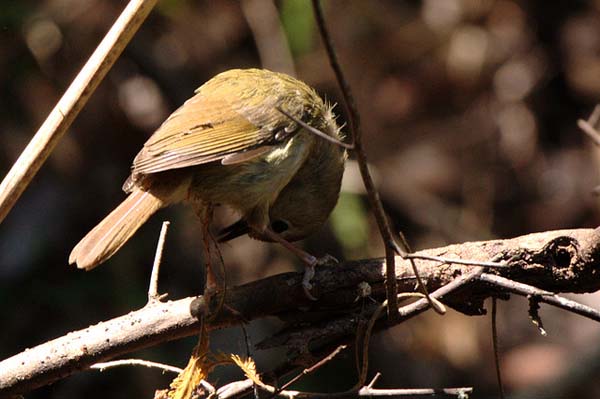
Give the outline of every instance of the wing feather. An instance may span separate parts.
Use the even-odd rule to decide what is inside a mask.
[[[134,174],[147,174],[197,165],[222,159],[226,156],[258,147],[273,137],[270,131],[254,124],[249,121],[241,114],[232,108],[225,100],[212,97],[208,99],[199,92],[168,118],[146,143],[134,160],[132,170]]]

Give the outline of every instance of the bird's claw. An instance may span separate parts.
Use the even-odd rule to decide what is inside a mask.
[[[305,294],[307,298],[313,301],[317,301],[317,298],[313,296],[311,292],[310,292],[313,287],[310,281],[311,281],[315,274],[315,266],[318,262],[315,257],[315,261],[310,265],[306,265],[304,275],[302,281],[302,286]]]
[[[315,302],[317,299],[311,292],[313,287],[311,283],[312,278],[315,276],[315,267],[333,264],[338,264],[339,262],[336,258],[331,255],[327,254],[324,257],[318,258],[311,256],[305,258],[305,272],[302,280],[302,284],[304,292],[307,298]]]
[[[333,256],[329,254],[327,254],[322,257],[317,259],[316,264],[317,266],[321,266],[333,264],[339,264],[339,260]]]

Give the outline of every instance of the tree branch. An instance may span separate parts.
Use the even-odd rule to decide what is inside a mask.
[[[442,302],[468,315],[485,314],[483,303],[487,297],[501,295],[512,290],[483,276],[497,276],[538,288],[541,302],[554,298],[552,304],[587,316],[597,311],[578,304],[571,306],[555,295],[547,296],[545,292],[594,292],[600,288],[598,261],[600,257],[600,229],[575,229],[531,234],[511,239],[464,243],[418,252],[423,255],[467,259],[478,261],[501,260],[508,264],[507,268],[491,269],[454,291],[449,292],[452,284],[482,269],[478,267],[426,261],[420,261],[420,271],[430,291],[444,289],[433,294],[443,295]],[[284,273],[240,286],[228,288],[224,304],[209,328],[218,329],[273,314],[291,322],[302,321],[303,326],[286,329],[260,343],[257,347],[285,346],[295,357],[295,364],[300,364],[315,351],[350,340],[358,328],[361,301],[357,301],[359,283],[371,285],[371,298],[381,302],[385,299],[385,262],[381,259],[370,259],[319,268],[313,281],[320,301],[312,302],[305,297],[301,284],[302,273]],[[202,298],[185,298],[175,301],[150,303],[140,310],[66,335],[20,353],[0,363],[0,396],[25,392],[52,382],[89,367],[93,364],[160,343],[198,333],[201,324],[190,310],[190,306],[202,305]],[[396,278],[400,292],[415,292],[415,277],[409,262],[396,257]],[[427,309],[427,302],[421,300],[400,308],[400,322]],[[198,307],[208,313],[218,305],[212,304]],[[388,323],[377,323],[377,329],[390,327]],[[380,305],[374,303],[367,317]],[[322,347],[313,345],[318,341]]]
[[[369,385],[361,388],[360,390],[351,392],[346,392],[338,394],[331,393],[327,394],[311,393],[310,398],[338,399],[364,397],[370,398],[375,397],[399,398],[402,397],[412,398],[419,397],[434,397],[438,398],[447,397],[467,397],[472,393],[473,389],[468,387],[454,388],[430,389],[377,389],[373,388]],[[237,398],[247,394],[252,391],[253,383],[250,379],[230,383],[217,390],[218,399],[224,399]],[[303,393],[296,391],[287,391],[285,397],[293,397],[304,398]]]

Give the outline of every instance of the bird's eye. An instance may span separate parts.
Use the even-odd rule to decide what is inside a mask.
[[[279,234],[280,233],[285,232],[289,227],[287,222],[282,220],[276,220],[271,223],[271,228],[274,232]]]

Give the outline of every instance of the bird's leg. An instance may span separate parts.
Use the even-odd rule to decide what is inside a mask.
[[[202,204],[195,207],[196,214],[201,219],[202,227],[203,246],[205,262],[205,279],[206,283],[205,290],[205,295],[209,295],[218,289],[220,280],[213,269],[212,260],[212,253],[211,244],[212,242],[209,228],[213,215],[214,208],[213,208],[212,204]]]
[[[206,321],[210,322],[219,316],[222,308],[224,307],[235,316],[238,316],[245,321],[239,312],[225,304],[226,284],[226,277],[224,260],[217,241],[210,230],[210,225],[212,221],[214,213],[214,204],[210,202],[206,203],[202,201],[190,201],[193,205],[196,215],[200,218],[202,226],[203,252],[205,260],[205,286],[203,295],[207,310],[205,310],[213,315]],[[211,309],[212,295],[217,293],[216,307]],[[216,269],[213,266],[213,247],[217,256]]]
[[[302,286],[307,297],[312,300],[318,300],[311,293],[312,285],[310,282],[315,274],[315,266],[320,262],[317,258],[286,240],[278,234],[267,227],[261,232],[263,236],[275,242],[279,243],[299,258],[305,264],[305,272],[302,281]]]

